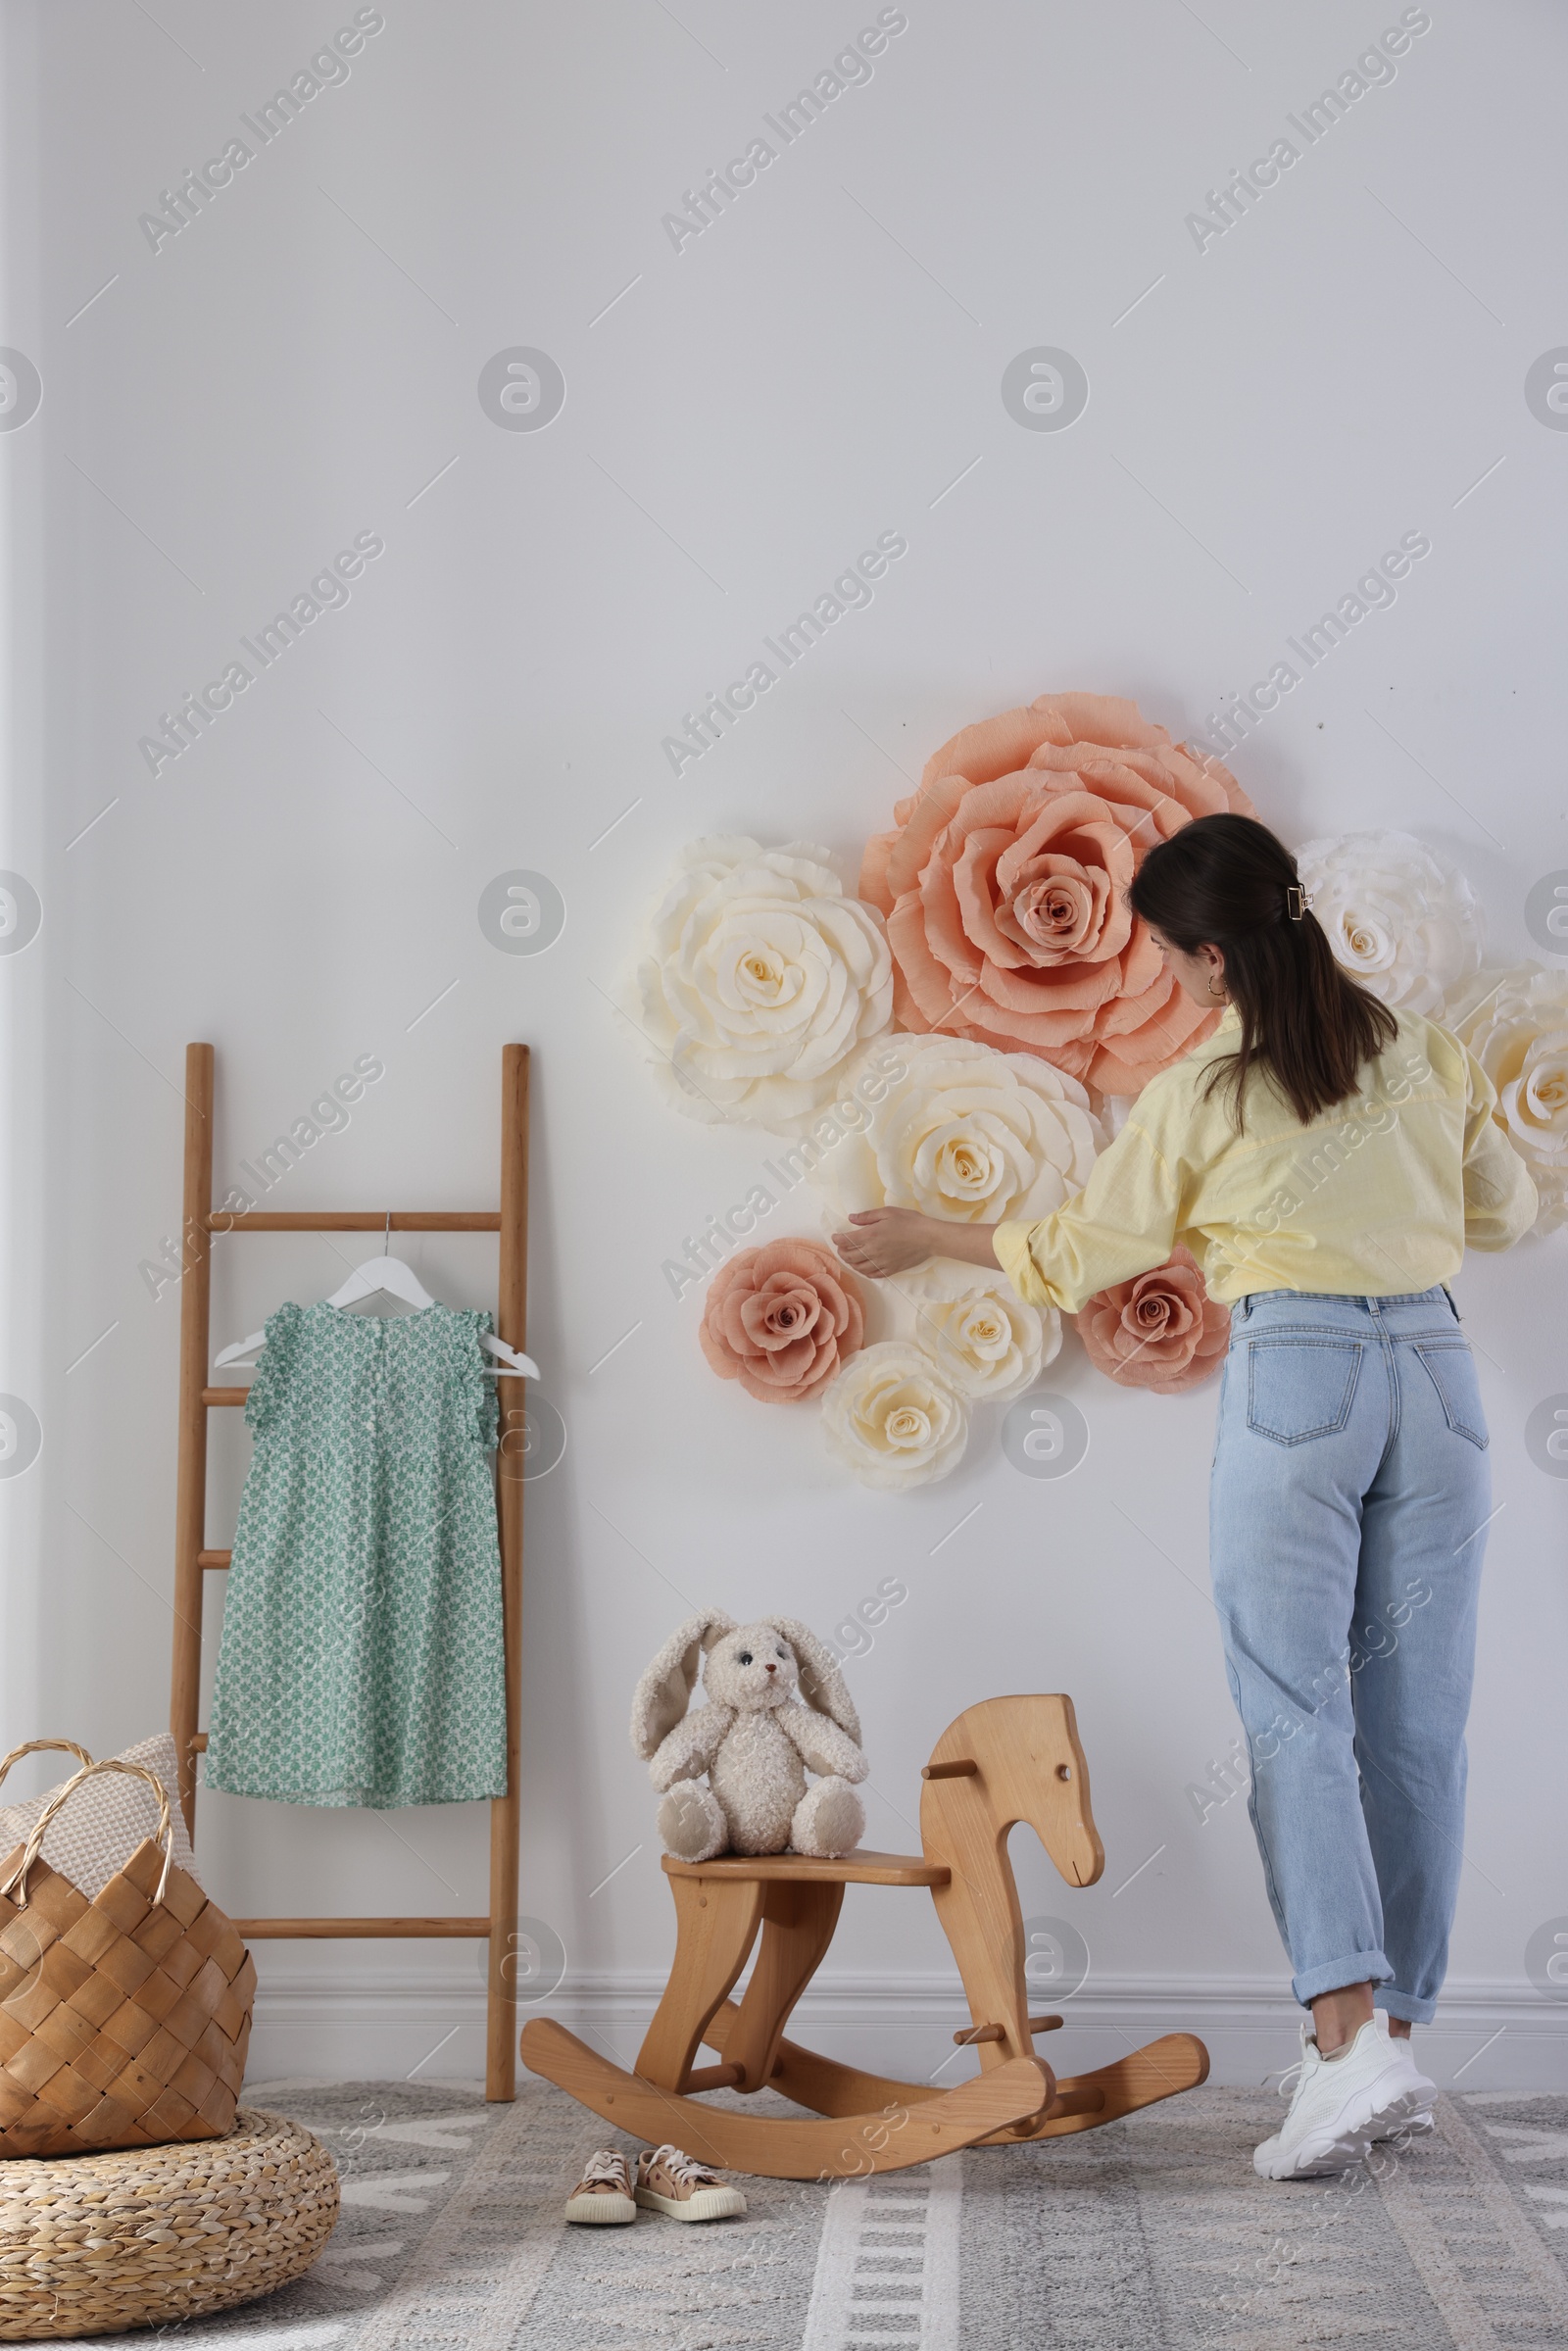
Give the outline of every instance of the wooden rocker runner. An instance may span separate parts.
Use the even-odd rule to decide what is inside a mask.
[[[989,1699],[967,1710],[944,1733],[922,1777],[920,1857],[858,1850],[838,1859],[727,1855],[695,1865],[665,1856],[679,1932],[670,1978],[631,2074],[609,2062],[552,2019],[531,2019],[520,2036],[524,2063],[613,2125],[650,2142],[675,2141],[713,2166],[769,2177],[819,2180],[900,2170],[970,2144],[1045,2138],[1087,2131],[1204,2082],[1209,2065],[1205,2045],[1192,2033],[1170,2033],[1095,2072],[1061,2081],[1035,2051],[1033,2036],[1061,2026],[1061,2017],[1028,2015],[1023,1923],[1005,1839],[1013,1824],[1028,1822],[1070,1886],[1099,1881],[1105,1857],[1090,1812],[1087,1767],[1067,1695],[1022,1695]],[[782,2037],[787,2020],[828,1948],[848,1884],[929,1887],[960,1973],[973,2022],[955,2040],[978,2047],[980,2075],[948,2090],[885,2078],[824,2058]],[[696,2093],[721,2088],[751,2093],[769,2085],[823,2120],[776,2118],[704,2103]],[[761,1927],[760,1953],[739,2005],[729,1997]],[[721,2062],[693,2065],[704,2041]]]

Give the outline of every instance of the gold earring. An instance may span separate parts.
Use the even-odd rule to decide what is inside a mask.
[[[1227,994],[1222,980],[1220,987],[1216,990],[1212,974],[1207,981],[1207,992],[1211,999],[1218,1001],[1227,1001]]]

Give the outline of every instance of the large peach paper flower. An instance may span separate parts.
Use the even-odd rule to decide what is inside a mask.
[[[761,1401],[787,1402],[817,1395],[862,1344],[864,1310],[854,1279],[829,1249],[808,1239],[785,1238],[742,1253],[721,1268],[709,1288],[699,1338],[709,1361],[721,1378],[738,1379],[748,1394]]]
[[[1164,1265],[1091,1297],[1077,1317],[1077,1329],[1093,1364],[1122,1386],[1148,1388],[1161,1394],[1178,1394],[1204,1381],[1217,1368],[1229,1343],[1230,1309],[1209,1299],[1198,1261],[1180,1246]]]
[[[1211,757],[1200,761],[1128,702],[1090,694],[1052,695],[962,730],[929,759],[917,794],[895,807],[896,830],[869,841],[862,865],[860,896],[885,914],[896,964],[895,1019],[910,1031],[934,1030],[1039,1055],[1104,1093],[1129,1096],[1207,1035],[1219,1016],[1192,1003],[1166,974],[1151,934],[1127,904],[1126,891],[1146,852],[1201,813],[1255,811],[1232,775]]]

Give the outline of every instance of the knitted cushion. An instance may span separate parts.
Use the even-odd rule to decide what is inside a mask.
[[[51,1868],[71,1881],[91,1901],[144,1839],[154,1837],[160,1815],[156,1796],[144,1781],[114,1772],[86,1782],[46,1831],[41,1852]],[[154,1774],[172,1794],[178,1783],[177,1757],[172,1735],[166,1731],[122,1750],[118,1760],[140,1765]],[[67,1782],[63,1781],[33,1799],[0,1807],[0,1859],[24,1842],[44,1807]],[[171,1806],[174,1866],[195,1879],[196,1866],[181,1811]]]

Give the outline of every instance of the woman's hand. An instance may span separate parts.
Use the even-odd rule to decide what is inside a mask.
[[[856,1273],[882,1280],[920,1264],[936,1252],[932,1233],[938,1222],[917,1211],[894,1206],[853,1213],[850,1222],[857,1230],[834,1233],[833,1244],[843,1260]]]
[[[853,1231],[834,1233],[834,1246],[851,1270],[873,1279],[885,1279],[914,1267],[934,1255],[945,1255],[995,1268],[997,1262],[992,1245],[995,1227],[958,1224],[896,1206],[852,1213]]]

